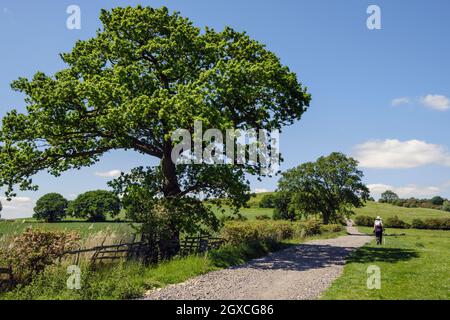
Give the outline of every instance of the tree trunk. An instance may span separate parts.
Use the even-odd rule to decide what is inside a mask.
[[[163,153],[163,157],[161,160],[161,165],[162,173],[164,177],[164,184],[163,189],[164,197],[171,197],[175,196],[181,192],[178,182],[176,171],[176,166],[173,162],[171,158],[172,150],[172,146],[170,141],[165,143],[164,151]]]
[[[164,148],[163,157],[161,161],[161,168],[164,179],[163,192],[165,198],[173,197],[181,193],[181,190],[179,186],[176,170],[176,166],[171,159],[172,149],[171,141],[166,141]],[[169,259],[179,253],[180,249],[180,235],[179,226],[177,226],[175,222],[173,222],[168,225],[164,235],[161,235],[159,243],[159,249],[162,259]],[[170,220],[175,221],[177,219],[172,219]]]
[[[323,224],[328,225],[330,221],[330,216],[332,215],[328,213],[324,213],[322,214],[323,220]]]

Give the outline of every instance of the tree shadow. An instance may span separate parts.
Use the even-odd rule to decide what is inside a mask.
[[[417,251],[409,249],[392,248],[378,247],[363,247],[349,257],[348,262],[364,263],[381,262],[393,263],[401,261],[407,261],[411,259],[419,257],[419,253]]]
[[[339,265],[344,265],[348,262],[366,263],[373,262],[386,262],[393,263],[399,261],[405,261],[419,256],[416,251],[407,249],[362,247],[358,249],[353,247],[343,247],[328,245],[308,244],[298,246],[274,253],[270,254],[269,256],[251,261],[245,265],[234,268],[249,268],[263,270],[308,271],[306,270],[316,269]]]
[[[275,270],[279,269],[289,271],[304,271],[312,269],[322,268],[337,265],[344,265],[346,257],[355,250],[355,248],[331,246],[332,245],[304,244],[299,246],[298,246],[274,253],[266,257],[252,261],[245,266],[244,267],[262,270]]]

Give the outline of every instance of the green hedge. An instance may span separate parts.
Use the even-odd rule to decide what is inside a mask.
[[[316,220],[310,220],[298,222],[282,221],[265,221],[257,220],[244,222],[238,221],[230,221],[225,224],[221,231],[221,236],[229,243],[233,245],[239,245],[243,243],[247,243],[257,241],[280,241],[290,239],[316,235],[327,232],[338,232],[342,230],[342,226],[338,225],[322,225],[322,223]]]
[[[362,226],[371,227],[374,225],[375,219],[375,218],[369,216],[359,215],[355,217],[354,221],[357,226]]]
[[[410,225],[396,216],[392,217],[387,218],[385,222],[383,223],[385,227],[392,228],[407,229],[411,227],[411,225]]]
[[[418,219],[414,219],[412,222],[412,227],[418,229],[440,230],[450,230],[450,218],[430,218],[424,220]]]

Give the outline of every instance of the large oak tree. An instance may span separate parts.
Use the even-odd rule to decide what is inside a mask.
[[[170,138],[175,129],[187,129],[193,132],[194,121],[201,120],[204,126],[224,130],[228,128],[241,129],[253,128],[270,130],[279,129],[300,119],[310,102],[310,96],[288,67],[282,65],[278,57],[262,44],[252,39],[245,32],[238,32],[228,27],[219,32],[209,28],[201,30],[177,13],[170,13],[166,7],[158,9],[138,6],[101,11],[100,19],[103,26],[92,39],[77,42],[72,51],[61,55],[67,67],[52,76],[39,72],[31,79],[21,78],[12,83],[12,89],[26,94],[27,112],[23,113],[13,110],[4,117],[0,134],[0,185],[7,187],[7,196],[14,195],[16,185],[22,190],[37,189],[30,178],[43,169],[56,176],[65,171],[93,165],[106,153],[113,150],[132,150],[160,160],[158,168],[138,168],[130,175],[119,178],[117,189],[127,192],[122,183],[148,180],[149,195],[171,199],[191,197],[200,193],[204,196],[228,198],[235,207],[244,204],[249,190],[244,173],[260,174],[256,164],[235,166],[186,165],[177,166],[170,160],[174,145]]]

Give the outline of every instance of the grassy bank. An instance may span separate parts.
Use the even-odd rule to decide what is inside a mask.
[[[298,239],[291,239],[279,242],[271,241],[259,241],[238,245],[226,245],[205,255],[181,258],[162,263],[154,267],[145,267],[137,263],[124,263],[95,271],[89,271],[88,267],[83,265],[81,274],[82,284],[82,290],[67,290],[66,282],[68,277],[66,268],[61,266],[48,268],[44,273],[34,279],[30,285],[18,288],[13,291],[0,295],[0,299],[46,299],[73,299],[77,300],[92,299],[106,299],[110,300],[138,298],[143,296],[146,291],[185,281],[190,278],[216,270],[243,263],[251,259],[261,257],[271,252],[285,248],[290,245],[317,238],[329,238],[344,234],[344,232],[326,232],[320,235]]]
[[[387,237],[385,246],[379,247],[372,243],[356,251],[351,257],[345,267],[343,275],[337,279],[323,297],[325,299],[425,299],[450,299],[450,279],[449,275],[450,261],[450,231],[420,230],[399,230],[389,229],[387,233],[406,233],[407,236]],[[367,269],[371,264],[380,267],[381,273],[381,290],[368,290],[367,285]],[[371,228],[359,228],[363,232],[370,233]]]

